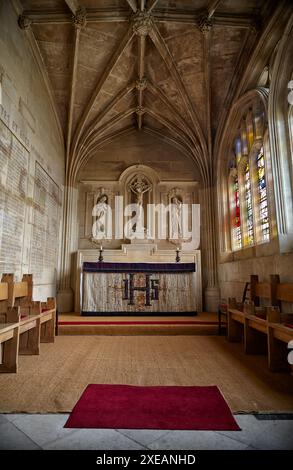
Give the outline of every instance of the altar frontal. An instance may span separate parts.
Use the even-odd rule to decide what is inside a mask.
[[[82,315],[130,315],[139,314],[143,315],[168,314],[196,315],[195,277],[196,267],[195,263],[96,263],[85,262],[83,266],[82,279]]]

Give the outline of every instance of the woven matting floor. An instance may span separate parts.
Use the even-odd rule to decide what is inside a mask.
[[[42,344],[40,356],[20,356],[18,374],[0,374],[0,412],[36,412],[41,413],[70,412],[88,384],[177,385],[216,385],[220,388],[233,412],[272,411],[293,411],[293,377],[287,373],[272,373],[267,369],[267,357],[245,355],[241,344],[228,343],[224,337],[203,336],[58,336],[54,344]]]

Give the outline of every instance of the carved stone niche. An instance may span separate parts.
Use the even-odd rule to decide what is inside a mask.
[[[121,174],[119,179],[120,195],[124,195],[124,206],[133,203],[134,199],[129,188],[129,186],[131,183],[138,175],[144,178],[151,186],[151,190],[147,194],[146,200],[148,204],[151,203],[156,203],[158,199],[157,196],[157,185],[159,184],[160,180],[156,172],[151,168],[145,165],[137,164],[129,167]]]
[[[185,191],[181,188],[177,187],[174,187],[169,191],[168,196],[169,203],[172,203],[172,199],[177,197],[178,198],[183,202],[183,195]]]
[[[160,180],[156,172],[151,168],[141,164],[137,164],[126,169],[121,175],[119,181],[120,191],[120,195],[123,195],[123,202],[124,208],[130,204],[137,204],[142,203],[143,213],[143,217],[141,225],[141,230],[146,229],[148,225],[147,214],[147,208],[148,204],[157,204],[158,200],[157,188]],[[140,195],[141,188],[144,193]],[[147,236],[146,230],[145,231],[145,236]],[[129,214],[129,219],[132,217]]]
[[[192,250],[198,236],[194,224],[200,224],[200,211],[198,203],[198,193],[197,182],[185,182],[185,188],[171,185],[177,182],[164,182],[160,189],[160,202],[168,209],[167,216],[167,240],[168,244],[174,245],[185,251]]]

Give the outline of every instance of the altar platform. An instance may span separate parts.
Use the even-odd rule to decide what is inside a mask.
[[[202,313],[198,316],[129,316],[125,317],[117,316],[101,316],[97,317],[87,316],[82,316],[78,313],[60,314],[58,324],[59,335],[115,335],[119,336],[144,335],[218,335],[218,322],[216,313]]]

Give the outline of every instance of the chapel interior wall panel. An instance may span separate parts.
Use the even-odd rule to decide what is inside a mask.
[[[34,271],[34,299],[43,300],[56,294],[57,269],[60,244],[59,230],[61,217],[62,189],[64,182],[64,150],[63,143],[42,76],[25,39],[17,23],[17,19],[11,2],[1,2],[1,19],[0,38],[0,74],[1,78],[0,127],[1,192],[0,201],[0,274],[4,272],[14,272],[19,280],[25,272]],[[38,191],[41,178],[43,190]],[[51,255],[54,250],[54,261]]]

